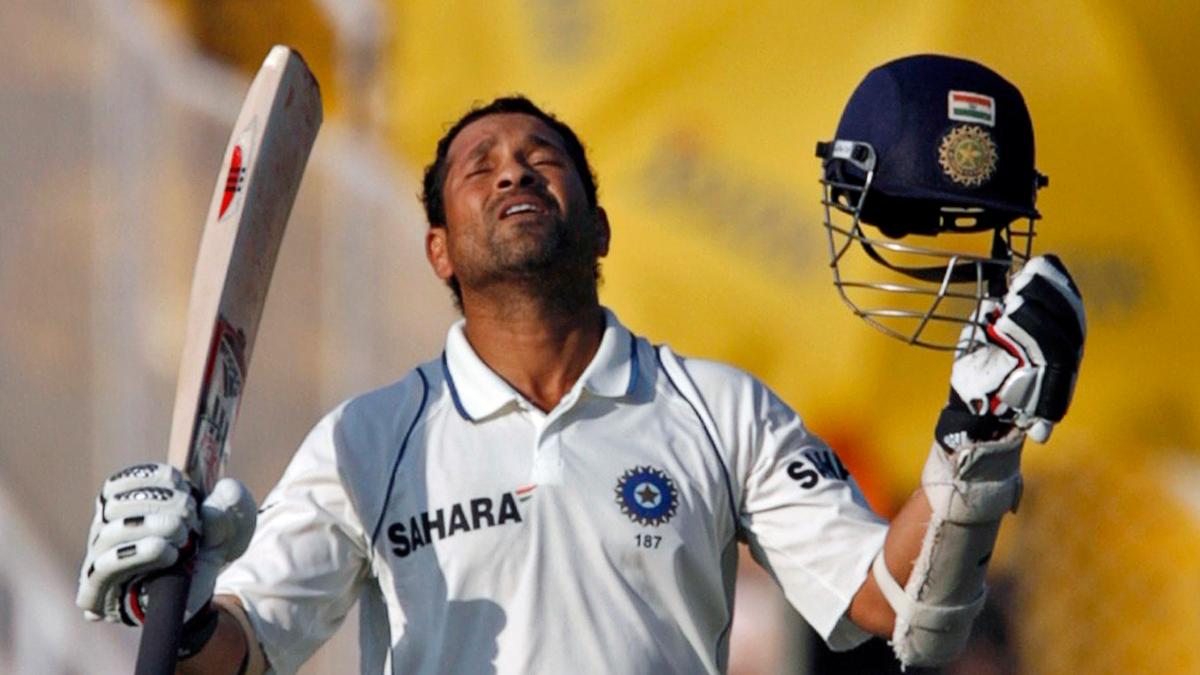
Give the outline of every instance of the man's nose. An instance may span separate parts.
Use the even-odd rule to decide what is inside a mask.
[[[534,185],[537,181],[537,175],[527,163],[517,158],[510,158],[500,169],[497,174],[497,189],[505,190],[517,187],[526,187]]]

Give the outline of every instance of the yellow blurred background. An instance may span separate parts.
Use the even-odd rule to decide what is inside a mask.
[[[571,124],[587,145],[614,233],[601,296],[634,330],[686,353],[734,362],[763,378],[843,454],[878,510],[888,514],[915,486],[946,387],[949,355],[907,347],[868,328],[841,304],[832,285],[821,222],[814,142],[831,138],[843,105],[868,69],[899,56],[932,51],[980,60],[1021,88],[1035,122],[1039,170],[1049,176],[1035,251],[1060,253],[1077,277],[1090,316],[1088,344],[1074,406],[1048,445],[1026,447],[1027,501],[1007,520],[996,565],[1009,671],[1200,673],[1200,398],[1191,379],[1200,369],[1196,299],[1200,162],[1198,4],[1170,2],[803,2],[532,0],[478,2],[166,0],[112,3],[17,0],[1,27],[2,195],[9,207],[0,237],[0,297],[9,316],[0,332],[0,484],[70,593],[95,487],[107,472],[164,446],[188,281],[215,167],[245,86],[271,44],[289,42],[303,53],[321,81],[328,116],[283,248],[235,445],[234,470],[262,497],[316,416],[345,396],[392,379],[436,351],[452,313],[449,296],[423,267],[418,178],[445,127],[474,103],[521,91]],[[356,661],[352,638],[319,654],[311,673]],[[764,667],[741,661],[734,646],[734,670],[800,673],[782,657]],[[10,664],[27,664],[18,640],[6,639],[0,611],[0,651]],[[998,672],[966,660],[950,672]]]

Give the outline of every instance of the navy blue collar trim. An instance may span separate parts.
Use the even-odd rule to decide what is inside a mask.
[[[449,369],[445,350],[442,351],[441,358],[442,368],[451,394],[452,400],[457,411],[465,420],[473,422],[475,421],[466,411],[461,401],[453,378]]]
[[[441,363],[445,378],[449,388],[452,400],[457,411],[466,420],[472,422],[476,421],[468,413],[462,403],[449,367],[445,349],[441,355]],[[637,337],[630,331],[630,377],[624,396],[629,396],[633,394],[639,381],[640,371]]]
[[[625,394],[626,397],[632,395],[636,388],[639,378],[639,365],[638,344],[636,336],[630,330],[630,367],[631,371],[628,385]]]

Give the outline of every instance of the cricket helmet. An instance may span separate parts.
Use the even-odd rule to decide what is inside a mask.
[[[1019,89],[990,69],[973,61],[940,55],[917,55],[896,60],[873,69],[856,89],[845,107],[833,141],[817,143],[817,155],[823,159],[824,212],[835,285],[850,309],[873,326],[908,343],[935,348],[955,348],[962,326],[980,315],[983,301],[1003,297],[1008,278],[1030,256],[1037,212],[1035,193],[1049,181],[1035,169],[1032,122]]]

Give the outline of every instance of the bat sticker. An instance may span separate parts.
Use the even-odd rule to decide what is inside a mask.
[[[222,316],[214,329],[204,381],[200,412],[197,418],[193,443],[193,463],[188,472],[197,486],[207,495],[222,472],[227,455],[226,444],[229,432],[237,415],[246,370],[244,354],[245,334],[231,324]]]
[[[229,213],[235,213],[240,210],[242,198],[251,159],[249,152],[254,140],[253,135],[254,124],[252,123],[242,133],[233,148],[226,174],[224,187],[218,214],[218,221],[224,220]]]

